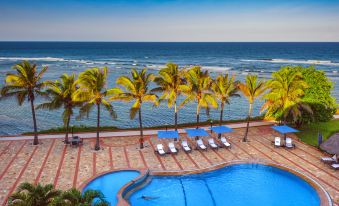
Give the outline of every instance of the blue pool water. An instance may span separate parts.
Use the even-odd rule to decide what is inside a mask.
[[[227,167],[207,173],[193,175],[175,176],[154,176],[148,185],[132,194],[130,198],[131,205],[142,206],[160,206],[164,205],[193,206],[225,205],[236,206],[320,206],[320,201],[315,189],[302,179],[291,173],[274,167],[255,164],[242,164]],[[156,197],[156,199],[149,200],[145,200],[140,197],[145,196]]]
[[[136,171],[120,171],[118,172],[114,172],[103,175],[97,178],[92,181],[85,187],[83,191],[90,189],[96,190],[100,190],[104,195],[106,200],[113,206],[117,204],[117,199],[116,197],[117,193],[120,189],[120,188],[133,179],[137,177],[140,173]]]

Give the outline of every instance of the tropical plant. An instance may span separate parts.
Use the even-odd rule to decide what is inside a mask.
[[[333,115],[336,113],[336,109],[338,105],[335,98],[331,95],[334,87],[334,83],[327,77],[324,71],[318,70],[311,66],[306,68],[299,66],[295,67],[289,67],[289,69],[294,70],[301,72],[303,76],[303,80],[307,83],[308,87],[304,91],[304,96],[302,97],[302,101],[307,103],[311,108],[313,112],[312,114],[307,112],[303,112],[302,117],[302,122],[308,123],[313,121],[318,122],[318,121],[325,122],[329,121],[329,120],[333,119]]]
[[[107,206],[109,205],[107,201],[105,201],[104,196],[100,191],[96,190],[86,190],[83,194],[78,190],[75,188],[73,188],[63,192],[58,198],[53,201],[51,205],[54,206]]]
[[[262,107],[262,111],[266,111],[265,117],[273,117],[277,120],[283,120],[284,123],[287,123],[287,119],[288,117],[292,118],[292,122],[298,124],[303,112],[304,111],[312,113],[310,106],[306,103],[301,100],[304,95],[304,90],[308,87],[307,83],[303,80],[303,76],[301,72],[286,67],[272,74],[272,79],[267,82],[269,90],[262,98],[266,101]]]
[[[43,185],[39,184],[35,185],[27,182],[23,182],[25,183],[20,184],[16,192],[15,192],[9,197],[8,201],[8,205],[11,206],[47,206],[51,204],[61,193],[61,191],[57,190],[55,190],[52,184]]]
[[[60,109],[62,106],[64,109],[62,116],[63,122],[66,129],[65,138],[65,144],[69,143],[68,138],[70,119],[73,114],[74,107],[80,107],[82,104],[82,102],[77,102],[73,100],[73,96],[78,88],[76,83],[75,74],[70,75],[64,74],[60,77],[60,81],[58,80],[48,85],[46,92],[50,96],[50,101],[42,104],[38,105],[37,109],[46,109],[53,110]]]
[[[218,104],[216,99],[213,93],[211,92],[212,80],[207,70],[202,72],[201,67],[197,66],[194,66],[186,72],[185,73],[187,84],[183,85],[182,87],[182,91],[186,96],[186,97],[180,105],[180,107],[190,102],[194,102],[194,100],[197,104],[196,111],[196,119],[197,127],[196,125],[197,129],[199,125],[200,113],[201,108],[205,108],[208,115],[210,107],[218,108]]]
[[[246,78],[245,83],[240,82],[238,86],[243,95],[248,99],[249,104],[249,108],[248,113],[246,130],[244,135],[243,142],[246,142],[249,129],[249,125],[252,113],[253,108],[253,104],[256,98],[257,98],[263,94],[265,92],[266,88],[265,82],[261,80],[258,80],[258,77],[255,75],[247,75]]]
[[[97,106],[97,132],[96,139],[95,150],[100,150],[99,136],[100,126],[100,113],[101,105],[109,112],[112,118],[116,118],[116,114],[114,110],[112,105],[104,98],[109,96],[112,90],[106,90],[107,73],[107,69],[105,66],[103,69],[97,68],[92,68],[80,73],[79,77],[76,83],[79,84],[79,88],[74,94],[73,98],[75,102],[83,102],[83,106],[80,109],[80,118],[86,115],[88,116],[93,106]]]
[[[160,102],[164,100],[168,100],[167,101],[168,108],[174,107],[175,130],[177,130],[178,110],[177,101],[178,97],[181,93],[182,89],[182,85],[184,85],[185,81],[184,77],[183,75],[184,71],[179,69],[178,65],[173,63],[168,63],[165,68],[161,69],[159,72],[159,76],[155,77],[154,81],[159,87],[155,88],[150,91],[155,92],[162,92],[162,94],[159,99]]]
[[[118,87],[113,89],[114,93],[110,100],[127,101],[125,102],[135,101],[132,106],[130,110],[130,118],[133,119],[135,118],[137,111],[139,115],[140,139],[139,140],[141,150],[143,147],[143,141],[144,141],[143,137],[142,114],[142,104],[145,102],[151,102],[157,105],[157,97],[154,93],[149,90],[149,85],[154,79],[154,75],[146,73],[147,69],[145,68],[139,72],[132,68],[131,74],[131,78],[124,76],[120,76],[116,81],[117,84],[124,88],[122,89]]]
[[[42,90],[47,85],[47,81],[42,81],[42,76],[46,71],[48,67],[43,67],[38,73],[36,64],[31,65],[28,61],[24,61],[12,67],[12,69],[16,71],[16,73],[9,73],[6,75],[5,84],[1,90],[1,98],[5,98],[9,97],[16,96],[19,105],[21,106],[26,98],[27,98],[31,105],[32,116],[33,120],[34,132],[34,139],[33,144],[35,145],[39,144],[38,140],[37,125],[36,119],[35,108],[34,103],[36,96],[44,94]]]
[[[223,114],[225,103],[230,105],[230,99],[233,97],[237,97],[241,96],[237,93],[238,91],[238,86],[239,82],[235,80],[235,76],[231,76],[231,77],[227,74],[223,75],[221,75],[217,76],[212,85],[212,89],[216,98],[220,101],[220,116],[219,125],[221,125],[223,120]]]

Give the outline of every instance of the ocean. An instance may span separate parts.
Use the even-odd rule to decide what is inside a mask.
[[[13,65],[24,60],[28,60],[40,66],[48,66],[48,71],[44,74],[44,79],[55,80],[63,73],[78,73],[92,67],[109,67],[108,87],[114,87],[116,78],[121,75],[129,75],[131,68],[139,69],[147,67],[149,72],[156,74],[167,62],[174,62],[181,66],[200,65],[204,69],[209,70],[213,77],[221,73],[228,73],[236,75],[236,79],[242,81],[248,73],[254,73],[265,79],[269,79],[273,72],[286,65],[300,65],[305,66],[314,65],[317,69],[326,71],[327,76],[336,84],[333,94],[338,100],[339,96],[339,43],[148,43],[86,42],[0,42],[0,86],[3,86],[6,73],[10,72]],[[0,135],[12,135],[32,131],[32,120],[30,106],[27,102],[19,107],[13,98],[0,101]],[[173,108],[169,108],[164,104],[158,107],[153,107],[150,103],[145,103],[142,109],[144,126],[171,125],[174,121]],[[138,119],[129,120],[129,110],[131,103],[112,102],[119,118],[112,120],[106,111],[102,113],[101,125],[112,126],[123,128],[138,127]],[[38,129],[42,130],[62,125],[61,111],[36,110]],[[225,107],[224,119],[241,119],[246,117],[248,109],[248,103],[244,97],[231,99],[231,104]],[[195,104],[191,103],[183,107],[179,112],[178,123],[195,122]],[[71,124],[76,125],[96,126],[96,115],[94,110],[89,117],[78,121],[73,118]],[[214,119],[219,119],[219,111],[212,109],[209,117],[202,111],[201,120]],[[254,108],[254,116],[260,115],[260,108],[263,101],[257,101]],[[45,100],[39,98],[36,103],[39,104]]]

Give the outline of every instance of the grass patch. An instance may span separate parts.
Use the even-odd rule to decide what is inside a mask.
[[[319,130],[322,133],[323,137],[323,141],[327,140],[330,136],[337,132],[339,132],[339,120],[330,120],[332,121],[325,122],[321,122],[313,123],[306,125],[302,126],[299,130],[303,131],[299,133],[296,133],[301,140],[306,143],[314,146],[318,146],[318,134]]]
[[[64,133],[66,128],[62,127],[57,127],[55,128],[48,129],[46,130],[42,130],[37,133],[41,134],[53,134]],[[139,128],[120,128],[112,126],[101,126],[99,131],[114,131],[135,130],[139,130]],[[96,131],[96,127],[92,127],[81,125],[79,126],[74,126],[73,131],[76,132],[94,132]],[[165,129],[166,127],[169,129],[173,129],[175,125],[158,125],[160,126],[144,127],[144,129]],[[181,124],[178,124],[178,128],[192,127],[196,127],[196,123],[185,123]],[[245,119],[236,120],[231,120],[223,121],[223,124],[240,122],[244,122],[247,120]],[[210,120],[200,122],[199,126],[210,126]],[[255,117],[251,118],[251,121],[262,120],[263,120],[263,116],[257,116],[259,117]],[[213,126],[214,126],[218,125],[219,121],[220,120],[213,120]],[[30,135],[35,133],[32,132],[27,132],[22,134],[26,135]],[[70,130],[71,132],[71,127]]]

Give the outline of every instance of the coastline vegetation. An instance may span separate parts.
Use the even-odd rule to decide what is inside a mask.
[[[219,124],[230,122],[222,120],[224,104],[229,104],[232,98],[237,97],[240,93],[248,99],[249,104],[246,130],[242,141],[246,142],[252,113],[253,104],[255,100],[261,98],[264,102],[261,110],[265,119],[273,119],[282,124],[289,124],[294,125],[300,129],[310,129],[315,125],[322,125],[317,122],[326,122],[332,119],[337,107],[336,100],[330,95],[334,84],[326,77],[324,72],[316,70],[313,66],[305,68],[298,66],[294,67],[290,66],[284,67],[277,71],[272,73],[272,79],[267,81],[253,74],[247,75],[244,83],[237,81],[235,76],[230,77],[226,74],[219,74],[214,80],[207,70],[202,70],[200,66],[195,66],[188,68],[179,68],[175,63],[170,63],[164,68],[159,71],[159,75],[147,73],[147,67],[139,71],[132,69],[131,76],[119,76],[116,81],[118,86],[114,88],[107,88],[107,68],[91,68],[81,72],[77,80],[75,74],[69,75],[63,74],[60,81],[53,82],[49,81],[42,81],[42,75],[46,72],[47,66],[37,73],[37,65],[31,65],[27,60],[13,66],[15,73],[6,74],[5,84],[1,90],[1,98],[16,97],[20,106],[26,98],[31,102],[34,131],[34,144],[38,144],[38,133],[35,115],[35,108],[50,109],[65,108],[62,117],[64,128],[56,128],[39,132],[41,133],[60,132],[65,132],[65,143],[67,143],[69,130],[70,118],[73,114],[73,109],[78,106],[79,110],[78,119],[88,116],[93,107],[96,107],[97,113],[96,139],[95,150],[100,150],[99,131],[124,130],[113,126],[105,127],[100,127],[100,113],[103,106],[113,118],[117,118],[111,101],[134,101],[130,111],[130,118],[134,119],[138,113],[140,137],[140,148],[143,148],[142,102],[150,102],[157,106],[166,101],[169,108],[174,107],[174,126],[157,126],[148,128],[178,128],[178,127],[207,125],[211,121],[200,122],[200,112],[202,108],[209,114],[210,109],[220,109],[220,117]],[[197,103],[196,112],[196,123],[177,124],[178,110],[185,106],[189,102]],[[47,102],[35,107],[34,102],[36,94],[48,98]],[[93,131],[94,127],[76,127],[74,131],[79,132]],[[315,140],[312,135],[302,139],[313,144]],[[181,95],[185,96],[183,101],[179,103],[176,98]],[[151,81],[155,83],[158,87],[150,88]],[[308,141],[309,137],[313,140]]]
[[[8,206],[78,206],[82,205],[85,206],[107,206],[110,204],[104,200],[104,195],[100,191],[94,190],[86,190],[83,194],[78,190],[75,187],[65,191],[55,189],[53,184],[49,184],[43,185],[39,183],[37,184],[33,184],[26,182],[24,182],[19,185],[17,189],[8,199]]]

